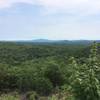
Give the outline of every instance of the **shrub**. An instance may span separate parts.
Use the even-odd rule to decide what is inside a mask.
[[[15,95],[6,94],[4,94],[0,96],[0,100],[20,100],[20,99],[19,95],[13,96]]]
[[[33,91],[30,92],[29,91],[26,95],[26,98],[29,100],[38,100],[38,98],[39,98],[37,93]]]
[[[64,82],[64,78],[63,74],[57,64],[51,64],[46,68],[45,73],[45,77],[47,77],[52,83],[54,87],[62,85]]]
[[[52,84],[48,79],[44,78],[37,78],[35,81],[35,89],[39,94],[43,95],[47,95],[52,92],[53,87]]]
[[[72,82],[72,87],[74,94],[76,98],[76,100],[100,100],[100,83],[98,79],[97,78],[96,73],[97,75],[96,71],[99,70],[99,67],[97,63],[97,49],[96,44],[94,44],[91,50],[91,53],[87,62],[87,63],[81,66],[78,65],[74,59],[73,58],[72,65],[74,66],[74,70],[72,76],[73,76],[72,79],[73,79]],[[74,62],[76,63],[73,63]]]

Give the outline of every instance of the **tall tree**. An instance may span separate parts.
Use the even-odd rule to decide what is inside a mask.
[[[86,64],[80,65],[82,66],[77,65],[78,68],[79,66],[79,69],[76,69],[74,72],[76,71],[78,73],[73,73],[75,74],[74,77],[73,83],[72,87],[74,91],[73,91],[75,95],[76,99],[77,100],[100,100],[100,85],[99,85],[100,83],[97,77],[96,72],[97,71],[99,70],[97,55],[97,45],[95,42],[92,46],[90,55]],[[75,66],[75,65],[76,64],[72,63],[73,66]]]

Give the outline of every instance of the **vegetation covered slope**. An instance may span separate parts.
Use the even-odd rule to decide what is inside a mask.
[[[12,64],[10,65],[14,64],[17,65],[15,64],[19,64],[25,61],[31,60],[39,58],[43,58],[57,56],[55,57],[60,56],[61,56],[61,58],[65,56],[67,57],[68,55],[68,57],[72,55],[78,55],[79,51],[82,51],[80,50],[86,47],[85,45],[60,45],[51,44],[53,45],[42,45],[44,44],[40,45],[34,44],[35,45],[31,44],[27,44],[13,43],[7,43],[1,42],[0,45],[0,62],[3,63]]]
[[[7,92],[8,93],[15,91],[19,91],[17,92],[24,94],[22,93],[28,94],[25,96],[29,95],[29,97],[35,93],[29,93],[29,94],[25,92],[34,91],[40,96],[38,97],[43,96],[47,97],[47,96],[51,95],[51,97],[48,97],[48,100],[77,100],[100,100],[100,77],[99,79],[100,71],[100,56],[98,50],[99,52],[99,44],[94,43],[93,45],[72,45],[38,45],[26,44],[6,43],[0,43],[0,90],[1,94]],[[36,100],[34,99],[26,99],[29,100]],[[89,52],[90,53],[86,53],[84,52]],[[19,95],[16,97],[19,98]],[[3,99],[2,94],[1,96]],[[9,96],[12,98],[14,97]]]

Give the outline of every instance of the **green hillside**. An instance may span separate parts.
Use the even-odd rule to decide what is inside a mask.
[[[100,76],[99,78],[100,72],[100,44],[95,43],[86,45],[84,44],[74,44],[70,45],[60,44],[59,45],[53,44],[47,45],[43,44],[41,45],[39,44],[11,42],[1,42],[0,45],[0,96],[0,100],[24,100],[20,98],[25,98],[25,100],[100,100],[100,94],[99,96],[100,90]]]

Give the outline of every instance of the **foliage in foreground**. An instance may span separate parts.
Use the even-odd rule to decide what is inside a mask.
[[[20,96],[18,95],[5,94],[3,94],[0,96],[0,100],[20,100]]]
[[[98,45],[94,43],[92,49],[91,48],[91,53],[88,59],[87,58],[87,63],[84,64],[79,67],[75,60],[72,57],[72,65],[74,69],[73,73],[71,79],[72,77],[72,88],[74,95],[76,98],[76,100],[100,100],[100,82],[97,76],[98,76],[97,72],[98,72],[100,76],[100,67],[98,62],[97,53],[97,46],[95,45]]]

